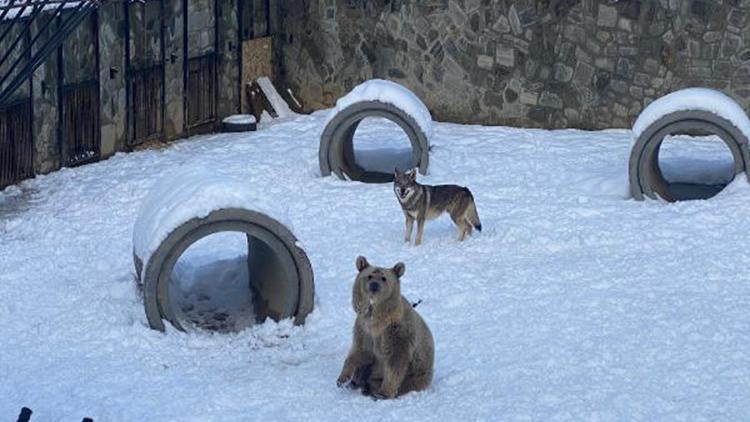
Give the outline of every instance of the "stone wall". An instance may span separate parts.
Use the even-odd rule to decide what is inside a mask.
[[[750,105],[750,0],[305,0],[282,3],[283,29],[283,74],[309,109],[327,107],[356,84],[368,78],[386,78],[404,84],[423,99],[437,120],[552,128],[569,127],[591,128],[628,127],[645,105],[664,94],[686,86],[705,86],[720,89],[738,100],[743,107]]]
[[[45,174],[61,166],[61,153],[58,141],[58,134],[59,122],[58,117],[59,92],[59,69],[57,55],[52,55],[35,71],[32,78],[33,86],[33,116],[32,135],[34,142],[34,169],[36,173]],[[43,43],[55,35],[52,25],[43,25],[43,21],[35,21],[31,28],[34,33],[41,33],[34,54]]]
[[[189,58],[192,58],[215,52],[215,24],[214,19],[215,15],[214,4],[214,0],[189,0],[188,29],[188,40]]]
[[[105,2],[100,6],[98,14],[98,33],[100,46],[107,46],[100,49],[99,66],[100,96],[101,148],[101,155],[107,157],[118,151],[125,149],[127,142],[126,107],[127,103],[126,76],[125,40],[123,36],[123,29],[125,17],[125,10],[119,2]]]
[[[166,63],[165,68],[165,134],[168,139],[177,139],[183,132],[185,123],[184,81],[185,52],[184,41],[185,13],[182,0],[165,0],[166,4],[165,11],[165,30],[164,38]]]
[[[14,77],[18,75],[18,70],[24,66],[27,62],[27,57],[21,57],[29,40],[28,35],[23,37],[16,44],[16,41],[22,32],[22,28],[17,25],[10,25],[0,21],[0,34],[8,32],[5,38],[0,41],[0,59],[4,56],[9,49],[14,48],[8,56],[6,60],[0,66],[0,75],[5,75],[12,66],[18,61],[18,66],[0,86],[0,88],[4,87],[10,84]],[[30,95],[30,85],[25,83],[15,90],[11,97],[10,102],[28,99]]]
[[[98,75],[97,58],[97,50],[98,44],[96,39],[97,33],[97,14],[91,14],[78,25],[68,36],[63,43],[61,48],[62,50],[61,62],[64,84],[74,84],[90,80],[96,79]],[[62,19],[66,19],[70,13],[62,13]]]
[[[238,0],[219,0],[217,4],[218,8],[218,52],[218,85],[227,89],[218,89],[218,97],[217,110],[218,114],[224,116],[238,113],[240,109],[240,70],[239,55],[241,51],[241,46],[239,30]]]

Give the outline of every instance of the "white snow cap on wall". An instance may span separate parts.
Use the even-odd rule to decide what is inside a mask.
[[[324,123],[323,128],[342,110],[356,103],[364,101],[377,101],[390,104],[400,109],[413,118],[428,138],[432,137],[433,127],[433,123],[430,112],[421,100],[412,92],[400,84],[391,81],[378,79],[372,79],[364,82],[357,86],[344,96],[338,99],[334,108],[331,109]]]
[[[638,138],[649,126],[664,116],[677,111],[690,110],[710,112],[730,121],[750,140],[750,120],[744,110],[730,97],[720,91],[704,88],[688,88],[673,92],[654,101],[642,111],[633,126],[634,139]]]
[[[145,265],[164,239],[174,230],[191,219],[207,217],[213,211],[225,208],[242,208],[262,213],[281,222],[290,227],[278,218],[287,212],[274,202],[275,198],[271,195],[264,199],[252,187],[238,179],[204,167],[187,165],[166,175],[157,181],[142,202],[134,227],[133,236],[134,253],[140,258]]]

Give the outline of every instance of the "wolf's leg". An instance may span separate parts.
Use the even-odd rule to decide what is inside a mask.
[[[406,213],[405,232],[405,242],[409,243],[411,239],[411,236],[413,229],[414,218],[407,214]]]
[[[466,235],[466,229],[465,225],[458,223],[460,224],[457,224],[458,237],[458,241],[462,241],[465,239]]]
[[[466,235],[467,235],[471,236],[473,233],[473,226],[469,220],[467,219],[468,220],[464,220],[464,224]]]
[[[460,215],[454,212],[450,212],[450,216],[457,228],[458,234],[458,241],[463,241],[467,234],[467,224],[463,215]]]
[[[415,247],[421,245],[422,241],[425,222],[425,218],[418,218],[417,221],[417,231],[415,243]]]

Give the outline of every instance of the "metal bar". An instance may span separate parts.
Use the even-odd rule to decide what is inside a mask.
[[[99,9],[97,8],[94,12],[93,18],[94,20],[92,29],[95,46],[94,50],[96,55],[95,60],[94,77],[95,75],[95,104],[94,111],[96,115],[94,126],[96,147],[96,157],[98,158],[102,155],[101,140],[101,99],[100,48],[99,36],[100,22]]]
[[[15,49],[16,47],[30,27],[32,22],[38,14],[42,11],[43,7],[41,6],[35,6],[32,12],[32,16],[25,22],[24,27],[21,33],[11,45],[6,52],[0,59],[0,68]],[[7,71],[11,74],[15,65],[15,64]],[[0,86],[1,86],[5,79],[2,81],[0,81]],[[19,58],[23,57],[22,53]],[[9,25],[9,30],[11,26],[13,25]]]
[[[45,6],[58,4],[63,3],[69,3],[71,0],[31,0],[19,1],[15,0],[17,1],[12,1],[8,4],[4,6],[0,6],[0,10],[10,9],[24,7],[31,5],[38,5]]]
[[[188,49],[189,45],[188,38],[189,23],[188,25],[189,15],[187,12],[188,8],[189,0],[183,0],[183,11],[184,15],[183,24],[183,131],[186,132],[185,135],[189,136],[188,126],[189,112],[188,88],[189,74],[189,53]]]
[[[265,36],[269,36],[271,33],[271,23],[270,0],[265,0],[265,7],[266,27],[266,31]]]
[[[54,19],[58,16],[66,3],[60,3],[57,9],[51,15],[44,26],[41,28],[45,28],[51,24]],[[44,31],[40,30],[30,42],[27,48],[31,51],[34,44]],[[34,18],[34,16],[28,20],[27,25],[31,24]],[[15,66],[15,65],[8,71],[8,75],[11,74]],[[13,48],[12,46],[11,48],[6,54],[6,56],[9,55]],[[5,57],[0,61],[0,67],[3,64]],[[9,24],[9,29],[11,27]]]
[[[16,0],[9,0],[8,4],[2,9],[2,13],[0,15],[0,21],[3,21],[9,12],[12,8],[16,7],[15,4]]]
[[[130,43],[131,39],[129,6],[129,2],[123,2],[123,8],[125,20],[125,75],[124,75],[126,86],[126,135],[127,143],[130,145],[134,137],[131,127],[131,118],[132,120],[131,105],[132,102],[131,98],[132,92],[130,72],[131,63],[130,52]]]
[[[29,159],[30,177],[36,173],[36,169],[34,165],[34,159],[36,155],[36,152],[34,147],[36,139],[36,135],[33,127],[35,107],[34,94],[34,87],[33,78],[29,77],[28,80],[29,91],[28,112],[29,126],[28,130],[29,144]],[[28,31],[26,35],[29,48],[26,49],[27,61],[31,61],[33,50],[31,40],[31,31]]]
[[[219,0],[214,0],[214,44],[215,66],[214,76],[211,82],[214,87],[218,87],[218,62],[222,57],[221,51],[223,50],[220,41],[219,21],[220,17],[220,5]],[[218,89],[214,89],[214,102],[218,104]],[[216,106],[214,114],[219,114]]]
[[[160,74],[160,110],[159,112],[160,124],[156,124],[159,134],[164,134],[165,130],[166,108],[166,69],[167,67],[166,54],[165,31],[166,25],[164,24],[166,19],[165,16],[166,9],[165,0],[159,0],[160,4],[160,14],[159,18],[160,34],[161,66],[162,70]],[[187,10],[184,11],[184,16],[187,17]]]
[[[4,9],[0,15],[0,22],[4,22],[6,17],[10,11],[11,11],[15,4],[15,0],[9,0],[9,7]],[[4,31],[2,35],[0,35],[0,42],[1,44],[7,34],[9,32],[12,25],[8,22],[8,28]]]
[[[61,166],[65,166],[65,164],[68,160],[68,153],[65,148],[64,141],[65,134],[63,125],[64,121],[64,94],[63,90],[64,82],[64,75],[65,71],[64,66],[63,47],[61,42],[60,45],[56,47],[57,89],[57,94],[56,98],[57,104],[57,122],[55,136],[56,134],[56,141],[61,160]],[[58,32],[61,26],[62,14],[56,16],[55,25]]]
[[[55,48],[59,46],[71,30],[85,18],[90,11],[96,8],[98,1],[92,0],[89,2],[82,2],[73,14],[62,26],[58,31],[59,36],[52,38],[41,50],[12,81],[3,91],[0,91],[0,104],[4,102],[20,85],[43,62]],[[5,80],[10,73],[3,79]]]
[[[255,39],[255,0],[249,0],[250,2],[250,32],[249,32],[251,40]]]
[[[243,52],[244,48],[243,27],[243,0],[234,0],[237,5],[238,26],[237,39],[237,50],[235,59],[237,64],[238,70],[237,68],[238,83],[236,95],[237,95],[237,106],[236,113],[242,113],[243,101],[242,89],[243,71]]]

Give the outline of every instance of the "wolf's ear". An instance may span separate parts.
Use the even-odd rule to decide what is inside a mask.
[[[402,262],[398,262],[393,268],[394,273],[399,277],[399,278],[403,276],[405,272],[405,264]]]
[[[397,169],[399,168],[394,168],[394,175],[397,177],[399,177],[401,174],[399,170]]]
[[[409,170],[404,174],[412,180],[416,180],[416,174],[417,170],[418,169],[414,168]]]
[[[356,260],[356,267],[360,272],[366,268],[370,266],[370,265],[367,260],[364,256],[358,256]]]

